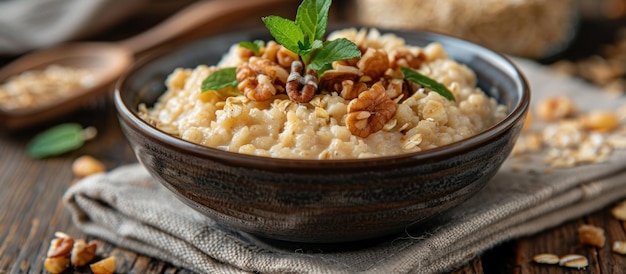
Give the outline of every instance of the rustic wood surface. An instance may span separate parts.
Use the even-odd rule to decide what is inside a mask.
[[[82,155],[91,155],[105,163],[108,169],[137,161],[120,130],[111,98],[109,94],[73,114],[30,129],[11,132],[0,131],[0,274],[11,273],[46,273],[43,264],[49,243],[56,231],[62,231],[76,238],[92,238],[84,234],[75,227],[61,201],[62,195],[76,179],[70,170],[73,160]],[[538,234],[502,244],[490,250],[454,273],[626,273],[626,256],[616,254],[610,251],[610,243],[614,240],[626,240],[626,224],[611,218],[608,207],[592,214]],[[77,122],[87,126],[95,126],[98,130],[98,136],[76,151],[57,157],[41,160],[33,160],[25,154],[26,144],[34,135],[49,126],[64,122]],[[109,244],[95,238],[99,242],[98,257],[113,255],[118,259],[116,273],[187,273],[191,272]],[[533,255],[545,252],[552,252],[557,254],[576,253],[587,255],[591,264],[584,270],[568,269],[557,266],[538,265],[532,262]],[[605,228],[608,244],[601,248],[579,245],[577,238],[577,227],[582,224],[591,224]],[[134,18],[109,33],[107,37],[118,38],[132,26],[137,30],[150,26],[181,5],[149,12],[150,17]],[[582,45],[571,54],[590,54],[591,46]],[[91,273],[84,267],[65,271],[69,273]],[[603,32],[593,31],[597,36]]]

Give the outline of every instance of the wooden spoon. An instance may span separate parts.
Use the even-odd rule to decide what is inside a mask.
[[[0,127],[7,129],[17,129],[26,127],[70,113],[83,105],[88,100],[109,89],[111,85],[132,63],[137,54],[178,37],[201,29],[204,34],[215,32],[239,21],[243,21],[253,15],[260,15],[261,10],[269,15],[274,13],[267,9],[291,7],[294,14],[297,1],[289,0],[249,0],[243,1],[221,0],[209,0],[195,3],[182,10],[158,25],[140,34],[115,43],[87,42],[62,45],[48,50],[38,51],[20,58],[0,69],[0,83],[4,82],[9,78],[22,72],[32,70],[41,70],[50,65],[55,64],[75,68],[87,68],[97,77],[97,85],[72,92],[72,96],[45,103],[44,105],[6,110],[0,109]]]

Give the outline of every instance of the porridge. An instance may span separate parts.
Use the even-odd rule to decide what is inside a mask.
[[[401,38],[393,34],[382,34],[375,29],[346,29],[330,33],[328,40],[344,38],[353,42],[361,53],[361,57],[337,61],[318,74],[307,69],[305,74],[296,54],[274,41],[258,42],[260,46],[255,50],[235,44],[216,66],[201,65],[195,68],[179,68],[172,72],[166,80],[167,90],[151,108],[141,104],[140,113],[144,119],[165,132],[191,142],[228,151],[269,157],[303,159],[338,159],[376,157],[422,151],[450,144],[480,133],[505,117],[507,109],[478,88],[475,74],[471,69],[449,58],[443,46],[435,42],[424,47],[409,45]],[[237,79],[237,84],[203,92],[203,82],[212,74],[224,72],[231,68]],[[408,73],[415,72],[424,75],[432,86],[408,80]],[[451,96],[435,91],[435,84],[447,88]]]

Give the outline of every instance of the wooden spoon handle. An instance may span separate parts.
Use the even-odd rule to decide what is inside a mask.
[[[260,9],[268,10],[268,15],[272,14],[268,9],[273,7],[294,6],[294,15],[296,5],[298,1],[288,0],[207,0],[195,3],[185,8],[158,25],[140,34],[118,42],[118,44],[135,54],[140,53],[168,41],[198,29],[200,27],[205,27],[204,32],[216,31],[238,21],[245,21],[251,14],[258,13]]]

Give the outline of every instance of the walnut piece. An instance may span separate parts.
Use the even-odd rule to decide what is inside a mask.
[[[605,242],[605,235],[603,229],[592,225],[588,225],[584,224],[586,225],[581,225],[578,229],[579,242],[583,244],[590,245],[598,247],[603,247]]]
[[[273,82],[284,85],[286,83],[288,76],[288,72],[282,67],[276,63],[268,59],[255,57],[251,57],[249,61],[249,65],[253,70],[259,74],[263,74],[269,76]]]
[[[382,77],[390,66],[387,52],[381,49],[368,48],[361,58],[357,63],[357,67],[366,75],[370,77],[375,81]]]
[[[545,121],[554,121],[568,117],[573,115],[577,112],[575,105],[571,99],[567,97],[562,96],[547,98],[539,102],[536,108],[536,116]]]
[[[115,272],[115,261],[116,261],[114,256],[110,256],[90,265],[90,268],[94,274],[110,274]]]
[[[58,257],[69,257],[74,243],[74,238],[70,237],[65,234],[56,232],[55,234],[57,238],[52,240],[49,248],[47,253],[47,257],[51,258]]]
[[[48,271],[52,273],[60,273],[70,266],[70,256],[72,248],[74,244],[74,239],[66,234],[61,232],[55,233],[56,238],[52,240],[49,248],[47,252],[47,257],[44,263],[44,268]]]
[[[399,69],[401,67],[407,67],[411,68],[416,69],[420,68],[422,64],[426,61],[426,56],[421,49],[416,49],[413,53],[408,49],[397,49],[389,52],[389,56],[390,64],[391,68],[395,69]]]
[[[50,258],[46,258],[44,262],[44,267],[48,272],[53,273],[60,273],[67,269],[69,267],[70,263],[70,258],[66,257],[54,257]]]
[[[322,90],[329,92],[338,92],[345,99],[349,100],[357,97],[358,94],[352,98],[344,97],[344,90],[343,92],[344,87],[343,83],[346,81],[351,81],[353,86],[355,82],[359,82],[359,78],[361,77],[362,73],[358,68],[351,66],[334,63],[333,65],[333,69],[325,71],[320,77],[320,81]],[[346,91],[345,93],[347,97],[347,94],[351,94],[350,91]]]
[[[387,82],[387,86],[386,91],[387,95],[392,99],[397,100],[401,100],[409,97],[409,94],[413,93],[411,92],[410,92],[408,83],[406,83],[406,80],[399,78],[394,78],[383,82]]]
[[[368,89],[367,84],[363,82],[355,82],[351,80],[344,80],[341,84],[342,87],[339,93],[340,96],[345,99],[350,100],[357,98],[359,94]]]
[[[88,155],[84,155],[74,160],[72,164],[72,171],[74,175],[80,178],[99,173],[102,173],[106,171],[105,165],[101,162],[93,157]]]
[[[368,90],[360,94],[357,98],[352,100],[348,105],[348,113],[345,122],[350,131],[354,135],[365,138],[369,136],[369,135],[382,129],[385,125],[395,114],[398,107],[396,103],[387,96],[385,88],[381,84],[376,83]]]
[[[262,58],[268,59],[273,61],[277,63],[283,67],[288,68],[290,67],[293,61],[299,60],[299,56],[295,53],[289,50],[283,46],[274,41],[269,41],[266,46],[265,49],[261,55]]]
[[[237,67],[236,72],[236,77],[239,82],[238,86],[238,90],[244,94],[247,98],[258,101],[264,101],[269,99],[274,95],[283,91],[283,87],[287,80],[289,74],[283,67],[268,59],[267,59],[254,56],[249,58],[249,61]]]
[[[88,243],[83,239],[78,239],[74,244],[74,246],[71,252],[71,263],[75,266],[83,266],[89,263],[95,257],[97,246],[96,242],[92,241]]]
[[[587,114],[583,115],[580,119],[582,126],[588,129],[593,131],[604,132],[608,132],[612,131],[616,129],[620,126],[620,119],[616,113],[610,111],[600,110],[594,110]]]
[[[72,237],[62,232],[56,232],[55,237],[52,241],[47,253],[47,257],[44,263],[44,268],[51,273],[61,273],[71,265],[80,267],[85,265],[92,261],[96,254],[97,246],[96,242],[92,241],[88,243],[83,239],[79,239],[75,241]],[[108,272],[100,272],[104,274]]]
[[[291,72],[288,78],[286,86],[286,90],[289,97],[292,100],[299,103],[305,103],[310,101],[314,96],[318,88],[318,83],[317,74],[314,70],[308,69],[305,76],[302,76],[303,66],[302,62],[298,61],[294,61],[291,65]]]

